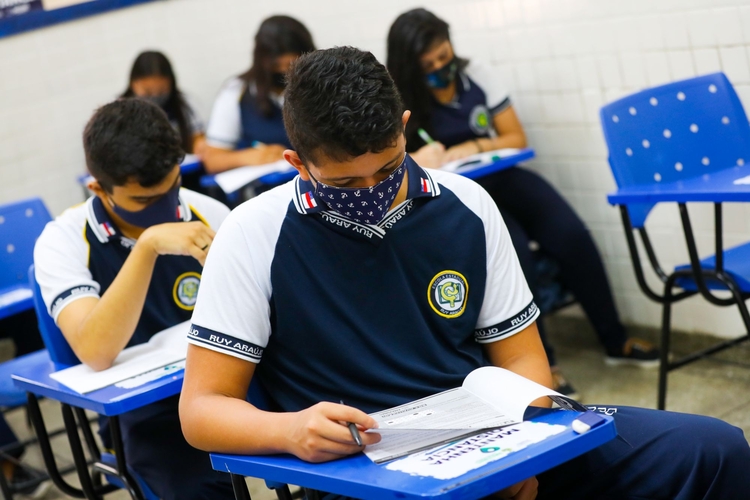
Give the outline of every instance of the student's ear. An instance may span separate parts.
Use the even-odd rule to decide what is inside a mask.
[[[99,182],[95,178],[87,182],[86,186],[88,190],[89,190],[103,201],[107,201],[108,196],[106,192]]]
[[[409,110],[405,110],[403,113],[402,118],[402,123],[405,130],[405,128],[411,115],[411,111]]]
[[[296,152],[292,150],[285,150],[283,154],[284,159],[293,167],[297,170],[302,180],[306,181],[310,180],[308,172],[303,163]]]

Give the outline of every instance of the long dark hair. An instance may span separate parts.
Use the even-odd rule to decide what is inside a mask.
[[[130,75],[128,88],[120,97],[135,97],[132,87],[133,82],[143,78],[157,76],[166,78],[170,81],[171,87],[170,94],[164,106],[164,110],[170,118],[176,121],[178,127],[183,149],[188,153],[192,153],[193,135],[197,132],[192,130],[187,114],[188,105],[183,95],[178,88],[175,75],[168,59],[163,53],[156,51],[145,51],[138,55],[133,64]]]
[[[255,45],[253,53],[253,63],[251,69],[239,76],[248,86],[254,82],[257,90],[256,99],[258,108],[264,116],[270,116],[273,112],[273,103],[270,97],[272,86],[272,75],[276,58],[285,54],[296,54],[301,55],[315,50],[311,34],[301,22],[289,16],[277,15],[268,18],[262,22],[255,37]]]
[[[419,60],[422,55],[436,44],[450,39],[448,24],[422,7],[402,13],[394,22],[389,31],[387,42],[387,67],[402,97],[405,108],[412,112],[406,128],[407,149],[414,152],[423,142],[416,132],[421,127],[431,134],[430,116],[434,103],[431,91],[426,82]],[[468,62],[461,59],[461,67]]]

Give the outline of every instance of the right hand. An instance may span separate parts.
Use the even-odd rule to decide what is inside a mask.
[[[269,144],[267,145],[262,145],[247,150],[248,162],[249,165],[262,165],[275,162],[283,159],[283,154],[287,147],[279,144]]]
[[[363,431],[377,427],[376,421],[366,414],[358,409],[340,404],[322,402],[294,414],[290,437],[289,451],[300,459],[310,462],[323,462],[336,459],[362,451],[363,447],[356,445],[346,424],[351,422],[357,425],[362,441],[365,446],[374,444],[380,441],[381,437],[378,433],[368,433]]]
[[[442,143],[434,142],[435,143],[428,144],[422,147],[415,152],[411,154],[411,156],[419,166],[426,168],[440,168],[444,161],[445,151],[445,147]]]
[[[138,244],[147,245],[158,255],[190,255],[204,265],[207,254],[216,232],[200,221],[187,222],[169,223],[155,225],[145,230],[138,239]]]

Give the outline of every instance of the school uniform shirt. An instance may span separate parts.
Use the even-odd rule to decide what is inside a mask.
[[[257,107],[256,98],[257,91],[254,84],[248,85],[241,78],[232,78],[223,85],[215,101],[210,117],[206,134],[207,144],[213,147],[232,150],[254,147],[255,143],[268,144],[281,144],[287,147],[291,147],[284,128],[282,112],[283,102],[283,96],[270,94],[273,105],[273,110],[270,117],[264,116]]]
[[[100,297],[114,281],[136,241],[123,236],[108,216],[100,199],[94,196],[83,203],[67,210],[47,225],[37,241],[34,253],[35,271],[48,312],[56,321],[61,311],[70,304],[83,297]],[[166,328],[190,319],[195,303],[201,279],[202,267],[198,261],[189,256],[162,255],[157,258],[141,317],[128,346],[144,343],[154,334]],[[183,221],[199,220],[214,229],[218,229],[230,210],[212,198],[181,188],[179,210]]]
[[[431,134],[434,139],[449,147],[480,137],[495,137],[496,133],[493,124],[494,117],[512,105],[508,93],[490,69],[470,62],[465,69],[458,72],[456,83],[456,94],[451,102],[443,104],[433,99],[430,122],[432,130]]]
[[[377,225],[363,225],[328,209],[314,194],[312,184],[297,178],[246,202],[233,211],[215,238],[207,262],[188,340],[193,344],[258,364],[255,373],[282,411],[296,411],[321,401],[344,402],[367,411],[376,411],[458,386],[472,369],[488,364],[480,344],[506,339],[532,324],[539,314],[518,262],[509,234],[493,201],[482,188],[469,179],[441,171],[423,170],[407,155],[408,196]]]

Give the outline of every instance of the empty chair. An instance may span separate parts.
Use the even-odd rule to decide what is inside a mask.
[[[609,153],[609,162],[619,190],[607,197],[610,204],[619,206],[636,277],[642,291],[651,299],[663,305],[658,407],[665,408],[668,372],[748,339],[747,334],[675,360],[669,361],[671,309],[673,303],[697,293],[716,306],[736,305],[743,320],[746,330],[750,332],[750,316],[744,301],[750,296],[750,243],[724,251],[722,233],[722,202],[750,202],[750,182],[743,181],[750,173],[750,168],[743,165],[750,160],[750,128],[747,117],[734,89],[723,73],[715,73],[642,91],[604,106],[599,113]],[[661,267],[644,225],[652,208],[662,202],[677,203],[690,261],[669,272]],[[707,202],[715,204],[715,254],[700,260],[687,207],[687,202]],[[661,291],[652,290],[646,281],[634,232],[639,232],[649,263],[664,287]],[[711,290],[730,291],[730,298],[716,296]]]

